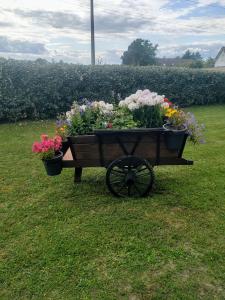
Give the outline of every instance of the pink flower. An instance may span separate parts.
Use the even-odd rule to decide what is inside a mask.
[[[37,153],[43,152],[42,151],[41,143],[37,142],[34,142],[32,148],[32,152]]]
[[[41,153],[42,158],[43,156],[43,154],[52,153],[56,152],[60,150],[62,146],[62,138],[59,136],[55,136],[54,138],[50,139],[49,139],[48,135],[42,134],[41,137],[41,142],[34,142],[32,147],[32,151],[35,153]]]
[[[56,151],[60,150],[62,146],[62,138],[59,136],[55,136],[54,141],[54,146]]]

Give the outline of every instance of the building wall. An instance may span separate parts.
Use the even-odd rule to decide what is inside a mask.
[[[225,67],[225,52],[224,50],[216,61],[215,63],[215,67]]]

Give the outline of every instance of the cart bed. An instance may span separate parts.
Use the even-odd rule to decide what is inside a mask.
[[[169,149],[166,140],[167,135],[172,133],[161,128],[159,129],[145,129],[123,130],[96,130],[95,134],[72,137],[68,137],[68,150],[64,153],[63,164],[63,168],[86,167],[107,167],[113,161],[123,156],[136,156],[147,160],[152,166],[161,165],[192,165],[194,161],[187,160],[182,157],[183,152],[188,135],[184,135],[182,145],[179,150],[173,150]]]

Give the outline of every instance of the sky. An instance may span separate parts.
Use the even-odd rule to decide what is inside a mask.
[[[148,39],[154,44],[158,44],[157,57],[174,57],[182,55],[187,49],[200,52],[204,58],[216,56],[222,46],[225,46],[225,0],[98,0],[94,0],[95,14],[96,56],[97,63],[112,64],[122,63],[120,57],[134,39],[139,38]],[[81,64],[90,64],[90,0],[0,0],[0,56],[8,58],[25,59],[34,59],[41,58],[58,61],[62,60],[66,62]]]

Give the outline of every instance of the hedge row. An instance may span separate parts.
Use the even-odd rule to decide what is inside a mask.
[[[0,59],[0,121],[9,121],[27,118],[34,119],[54,118],[57,114],[68,110],[74,99],[80,99],[84,97],[95,100],[102,99],[109,102],[116,101],[134,92],[138,89],[149,89],[165,95],[181,106],[186,106],[195,104],[204,105],[202,104],[225,103],[225,72],[219,72],[199,70],[175,68],[153,67],[102,66],[98,66],[92,67],[61,63],[50,63],[40,60],[34,62],[30,61],[21,61]]]

